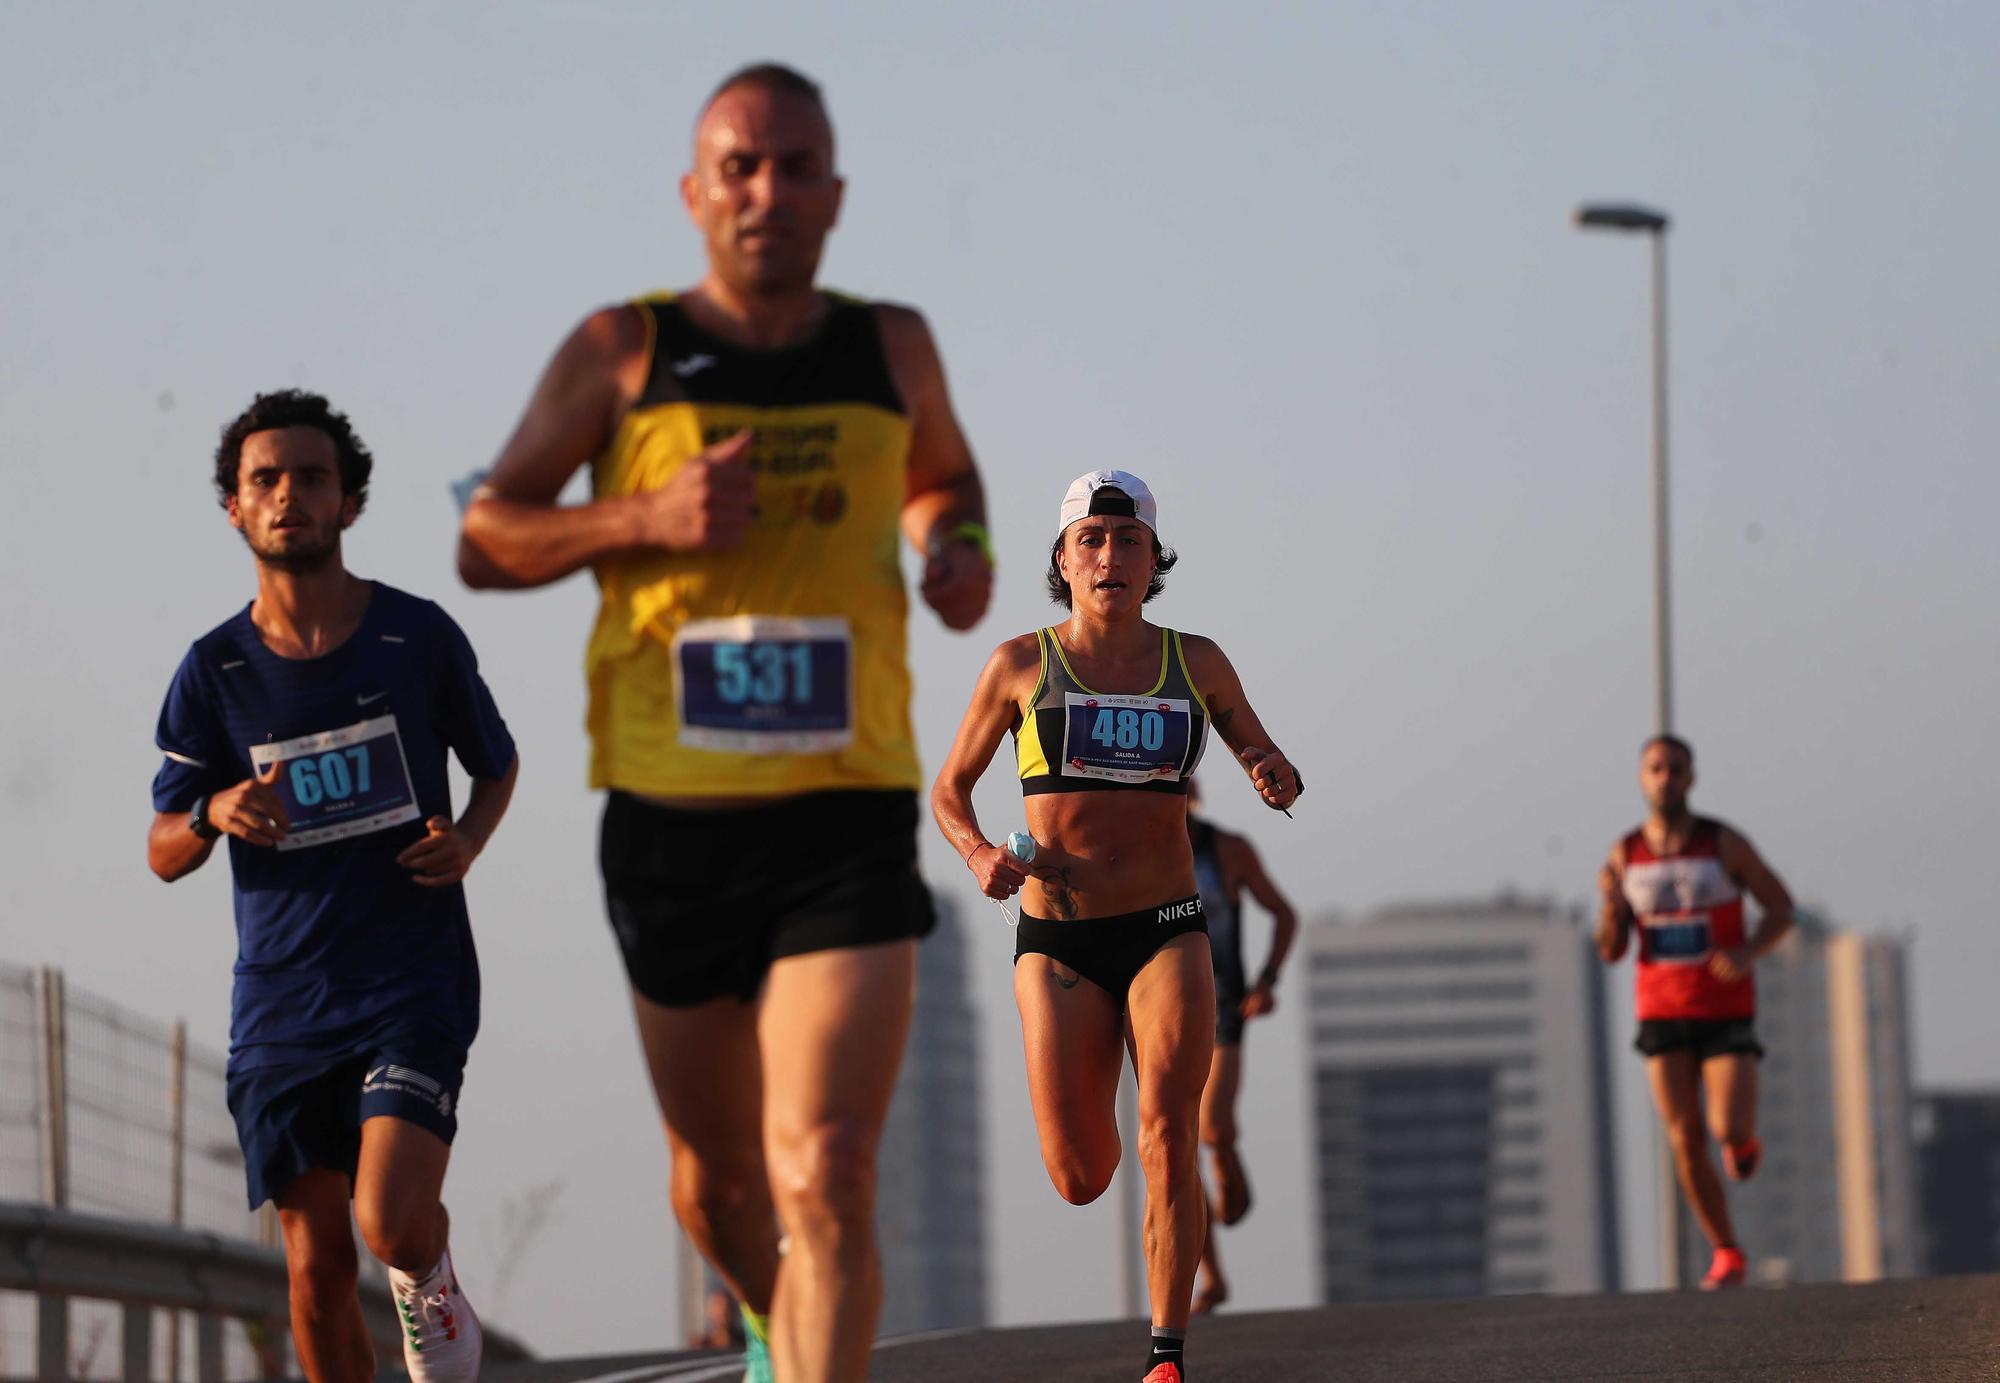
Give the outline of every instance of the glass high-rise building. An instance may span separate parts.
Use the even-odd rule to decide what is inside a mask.
[[[1904,943],[1900,938],[1835,929],[1802,910],[1793,931],[1757,967],[1759,1037],[1767,1052],[1760,1068],[1758,1130],[1766,1151],[1755,1179],[1726,1187],[1733,1219],[1756,1281],[1865,1281],[1914,1275],[1920,1262]],[[1683,1211],[1683,1278],[1698,1276],[1707,1260],[1706,1249]]]
[[[1492,901],[1390,906],[1353,925],[1325,921],[1308,929],[1312,1088],[1318,1194],[1318,1254],[1323,1298],[1330,1302],[1468,1296],[1495,1293],[1603,1291],[1618,1286],[1618,1255],[1603,971],[1579,916],[1546,902],[1503,896]]]
[[[957,910],[947,898],[939,897],[937,929],[919,944],[917,997],[912,1029],[879,1153],[877,1223],[883,1261],[885,1298],[879,1330],[885,1335],[940,1328],[983,1325],[987,1318],[985,1203],[976,1015],[970,1002],[968,945]]]
[[[1927,1092],[1918,1097],[1915,1116],[1916,1146],[1920,1170],[1923,1270],[1931,1274],[2000,1272],[2000,1090]]]

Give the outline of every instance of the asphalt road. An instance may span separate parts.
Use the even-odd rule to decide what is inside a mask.
[[[1189,1383],[1268,1383],[1275,1379],[1362,1383],[1541,1383],[1545,1380],[1745,1381],[1811,1380],[1815,1383],[1956,1383],[1960,1380],[2000,1380],[2000,1277],[1960,1277],[1855,1286],[1806,1286],[1775,1290],[1584,1297],[1511,1297],[1440,1303],[1408,1303],[1213,1317],[1196,1321],[1188,1355]],[[1143,1325],[1125,1322],[952,1333],[884,1342],[869,1375],[879,1383],[975,1380],[985,1383],[1137,1383],[1148,1339]],[[494,1383],[731,1383],[741,1368],[721,1355],[679,1354],[495,1367],[484,1375]]]

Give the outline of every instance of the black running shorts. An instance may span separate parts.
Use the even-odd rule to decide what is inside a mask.
[[[916,869],[917,797],[908,790],[841,790],[809,793],[757,807],[712,811],[666,808],[615,790],[609,794],[602,820],[599,850],[609,916],[632,986],[661,1006],[685,1007],[728,995],[746,1002],[755,997],[772,962],[783,957],[922,937],[936,924],[932,900]]]
[[[1764,1051],[1755,1034],[1754,1019],[1743,1018],[1719,1020],[1642,1020],[1633,1046],[1647,1058],[1678,1050],[1691,1050],[1699,1062],[1721,1055],[1749,1055],[1761,1060]]]
[[[1016,964],[1024,955],[1041,954],[1073,970],[1111,996],[1123,1011],[1131,983],[1153,956],[1175,937],[1190,933],[1208,934],[1201,897],[1195,895],[1125,914],[1078,920],[1044,919],[1022,912],[1016,931]]]

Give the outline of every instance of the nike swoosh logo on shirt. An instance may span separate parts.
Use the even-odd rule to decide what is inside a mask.
[[[388,691],[381,691],[370,695],[357,695],[357,704],[365,706],[388,695]]]

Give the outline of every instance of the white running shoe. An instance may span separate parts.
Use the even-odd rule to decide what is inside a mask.
[[[447,1249],[431,1279],[421,1280],[392,1268],[388,1275],[403,1331],[406,1368],[413,1383],[473,1383],[478,1378],[483,1350],[483,1334],[476,1316],[462,1294]]]

